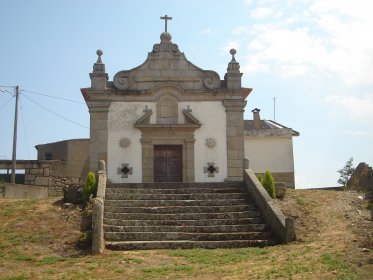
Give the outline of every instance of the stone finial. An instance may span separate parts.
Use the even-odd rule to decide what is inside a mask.
[[[97,60],[93,67],[93,73],[105,73],[105,64],[102,63],[102,61],[101,56],[103,55],[103,51],[100,49],[99,48],[96,52],[96,53],[98,56]]]
[[[236,62],[235,58],[235,54],[238,52],[236,50],[232,48],[230,51],[231,56],[232,54],[232,58],[231,62]]]
[[[98,163],[98,172],[102,172],[105,173],[106,171],[105,165],[105,161],[103,160],[99,160]]]
[[[172,35],[168,32],[164,32],[160,35],[161,43],[170,43],[172,38]]]
[[[106,84],[108,80],[108,75],[105,71],[105,65],[102,61],[101,57],[103,54],[103,50],[99,49],[95,52],[98,56],[96,63],[94,63],[92,73],[90,73],[91,83],[91,88],[96,89],[104,89],[106,88]]]
[[[236,61],[235,56],[235,54],[238,52],[234,49],[232,49],[231,48],[230,53],[232,56],[232,58],[229,64],[228,65],[227,71],[230,72],[234,72],[239,73],[240,66],[238,62]]]
[[[96,52],[96,53],[98,56],[97,62],[95,63],[102,63],[101,56],[103,55],[103,51],[100,49],[99,48]]]
[[[240,71],[240,64],[236,61],[235,56],[237,52],[236,50],[232,48],[229,53],[233,56],[232,57],[231,61],[228,63],[227,72],[225,75],[225,79],[227,84],[227,88],[230,89],[237,89],[241,88],[241,78],[242,74]]]

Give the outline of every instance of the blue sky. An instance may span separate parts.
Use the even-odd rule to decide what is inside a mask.
[[[276,97],[276,121],[300,132],[300,136],[294,139],[295,170],[297,187],[324,187],[335,186],[338,178],[338,171],[352,155],[355,165],[363,161],[373,166],[373,36],[370,35],[373,29],[373,2],[366,0],[296,0],[179,1],[104,1],[72,0],[38,1],[2,0],[0,4],[0,86],[19,85],[21,89],[17,159],[36,159],[35,145],[73,138],[89,138],[89,114],[79,89],[90,85],[89,74],[96,59],[96,50],[100,48],[104,53],[102,57],[111,81],[117,71],[134,68],[143,62],[164,29],[164,22],[158,18],[166,14],[173,17],[168,26],[172,39],[191,62],[202,68],[217,71],[222,80],[230,59],[229,48],[237,48],[236,60],[240,63],[243,74],[243,86],[252,88],[245,114],[245,119],[252,119],[251,110],[256,107],[261,109],[261,119],[274,119],[273,98]],[[0,98],[0,159],[10,159],[12,154],[14,99],[10,93],[13,88],[1,87]],[[48,97],[44,95],[78,101],[76,103]]]

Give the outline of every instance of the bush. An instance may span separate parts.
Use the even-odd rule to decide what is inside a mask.
[[[257,177],[260,183],[262,183],[263,179],[263,177],[264,176],[260,175]]]
[[[90,198],[90,196],[95,197],[97,192],[97,183],[96,178],[94,173],[90,171],[90,173],[89,171],[86,178],[86,182],[83,187],[83,200],[84,202],[88,202]]]
[[[271,198],[275,198],[275,189],[274,180],[269,170],[267,170],[262,178],[261,182],[263,186],[264,187]]]

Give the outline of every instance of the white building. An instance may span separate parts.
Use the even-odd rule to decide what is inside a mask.
[[[260,120],[259,109],[253,109],[253,120],[245,120],[244,125],[244,140],[245,158],[249,160],[249,168],[251,168],[257,176],[264,174],[268,170],[271,172],[276,182],[284,182],[287,187],[295,188],[294,175],[293,138],[295,136],[299,136],[299,132],[291,129],[271,120]]]
[[[80,89],[89,108],[91,120],[90,127],[90,170],[96,170],[98,160],[104,160],[107,164],[108,179],[115,183],[166,182],[208,182],[241,181],[243,174],[243,161],[246,156],[255,172],[261,172],[265,169],[277,172],[291,173],[294,179],[292,145],[288,146],[288,152],[283,155],[276,146],[287,146],[288,136],[262,137],[261,133],[245,128],[250,122],[244,123],[243,115],[246,99],[252,89],[241,87],[240,65],[235,59],[236,50],[230,50],[231,60],[227,66],[227,71],[222,81],[216,72],[202,69],[192,64],[172,41],[169,32],[163,32],[160,38],[162,42],[154,45],[145,62],[134,69],[117,72],[111,82],[105,70],[105,66],[101,59],[102,51],[97,51],[98,58],[90,75],[91,87]],[[260,155],[259,150],[268,150],[266,154]],[[283,162],[274,164],[273,157]],[[277,134],[273,129],[271,133]]]

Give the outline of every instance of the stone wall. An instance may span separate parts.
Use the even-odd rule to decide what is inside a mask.
[[[68,177],[56,177],[51,176],[49,179],[48,192],[49,196],[51,196],[62,195],[63,193],[62,188],[67,185],[77,185],[84,184],[84,180],[78,178]]]
[[[24,184],[29,185],[49,186],[49,179],[52,162],[50,161],[30,161],[30,162],[27,168],[25,168],[25,180]]]
[[[63,172],[66,168],[67,162],[57,161],[50,161],[43,160],[39,161],[30,161],[26,169],[25,167],[25,180],[24,184],[29,185],[34,185],[39,186],[48,187],[48,196],[62,195],[62,188],[64,185],[79,184],[84,182],[84,178],[78,178],[74,176],[69,176]]]
[[[294,172],[271,172],[272,175],[274,179],[275,183],[285,183],[285,186],[288,188],[295,188],[295,185]],[[255,173],[256,176],[264,176],[264,173]]]
[[[252,198],[255,202],[262,213],[266,221],[269,225],[271,229],[275,234],[278,239],[283,243],[287,243],[296,240],[295,228],[293,219],[285,216],[276,204],[274,200],[272,199],[261,185],[259,181],[251,169],[246,169],[244,172],[244,183],[247,190]]]

